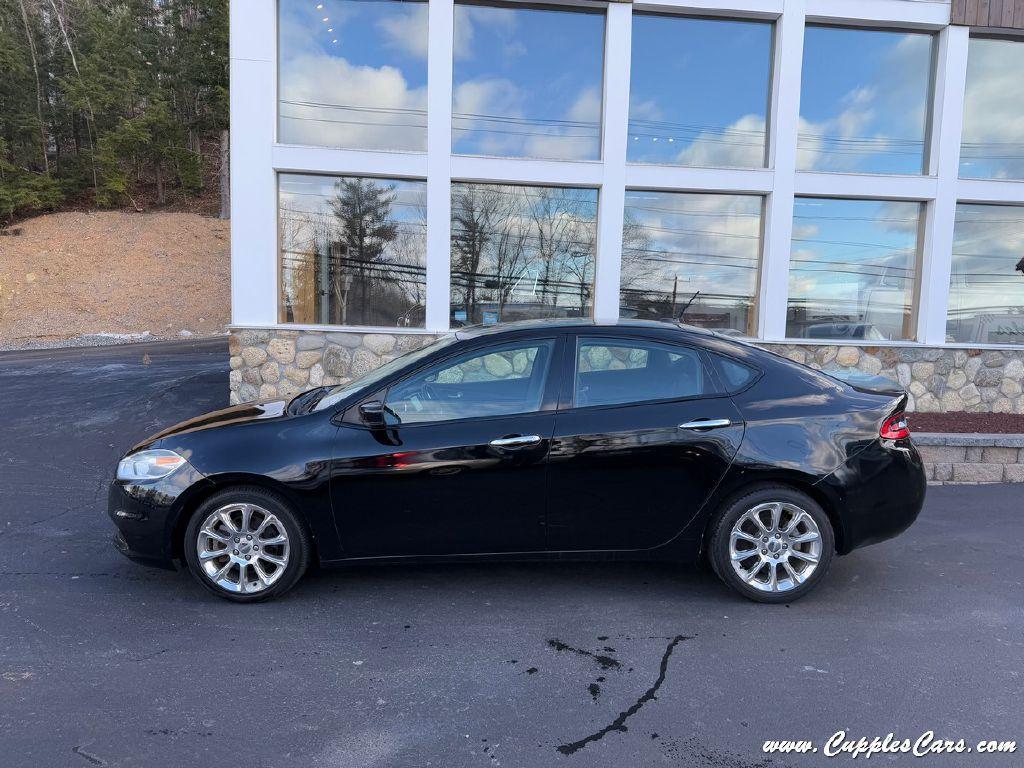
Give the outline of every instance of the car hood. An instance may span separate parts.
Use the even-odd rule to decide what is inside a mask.
[[[181,422],[151,436],[134,447],[132,451],[143,449],[171,436],[177,436],[232,425],[284,417],[287,401],[275,400],[276,401],[249,403],[207,413],[198,417]]]

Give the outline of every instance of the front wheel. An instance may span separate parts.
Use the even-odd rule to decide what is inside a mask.
[[[815,587],[825,575],[834,555],[835,545],[833,529],[826,514],[816,502],[805,494],[785,486],[770,486],[751,491],[725,505],[713,521],[709,547],[709,558],[716,574],[729,586],[751,600],[768,603],[790,602],[803,596]]]
[[[304,526],[286,502],[278,495],[258,487],[240,487],[219,492],[204,502],[191,518],[185,534],[184,553],[190,572],[208,590],[220,597],[237,602],[257,602],[281,595],[293,586],[308,568],[312,543]]]

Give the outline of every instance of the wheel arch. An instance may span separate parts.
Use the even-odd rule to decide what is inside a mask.
[[[312,526],[301,506],[297,504],[284,484],[263,475],[244,473],[227,473],[207,477],[203,483],[198,483],[179,499],[178,507],[170,534],[170,548],[172,557],[178,560],[184,560],[184,542],[185,532],[192,517],[201,505],[216,493],[236,487],[244,486],[255,487],[268,491],[282,497],[305,528],[313,547],[310,553],[310,564],[319,565],[318,542]]]
[[[700,557],[707,559],[708,545],[714,522],[720,510],[728,506],[738,497],[763,487],[784,486],[806,494],[822,508],[828,518],[833,530],[836,554],[846,553],[846,535],[839,509],[840,502],[822,485],[816,483],[815,479],[797,472],[782,472],[759,474],[755,477],[739,478],[724,487],[720,486],[713,504],[709,506],[709,511],[703,523],[700,539]]]

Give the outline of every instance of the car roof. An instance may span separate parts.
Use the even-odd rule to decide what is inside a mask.
[[[639,329],[681,331],[704,335],[712,335],[712,331],[671,321],[624,319],[602,322],[584,318],[547,318],[508,322],[495,325],[475,325],[463,327],[456,330],[456,336],[460,341],[521,331],[540,330],[587,329]]]

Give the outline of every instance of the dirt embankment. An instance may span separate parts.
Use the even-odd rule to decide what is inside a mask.
[[[11,228],[21,234],[0,235],[0,349],[54,345],[95,333],[134,336],[148,333],[151,338],[171,338],[190,335],[203,336],[223,333],[230,316],[230,223],[190,213],[130,213],[113,211],[92,213],[68,212],[45,215],[24,221]]]

